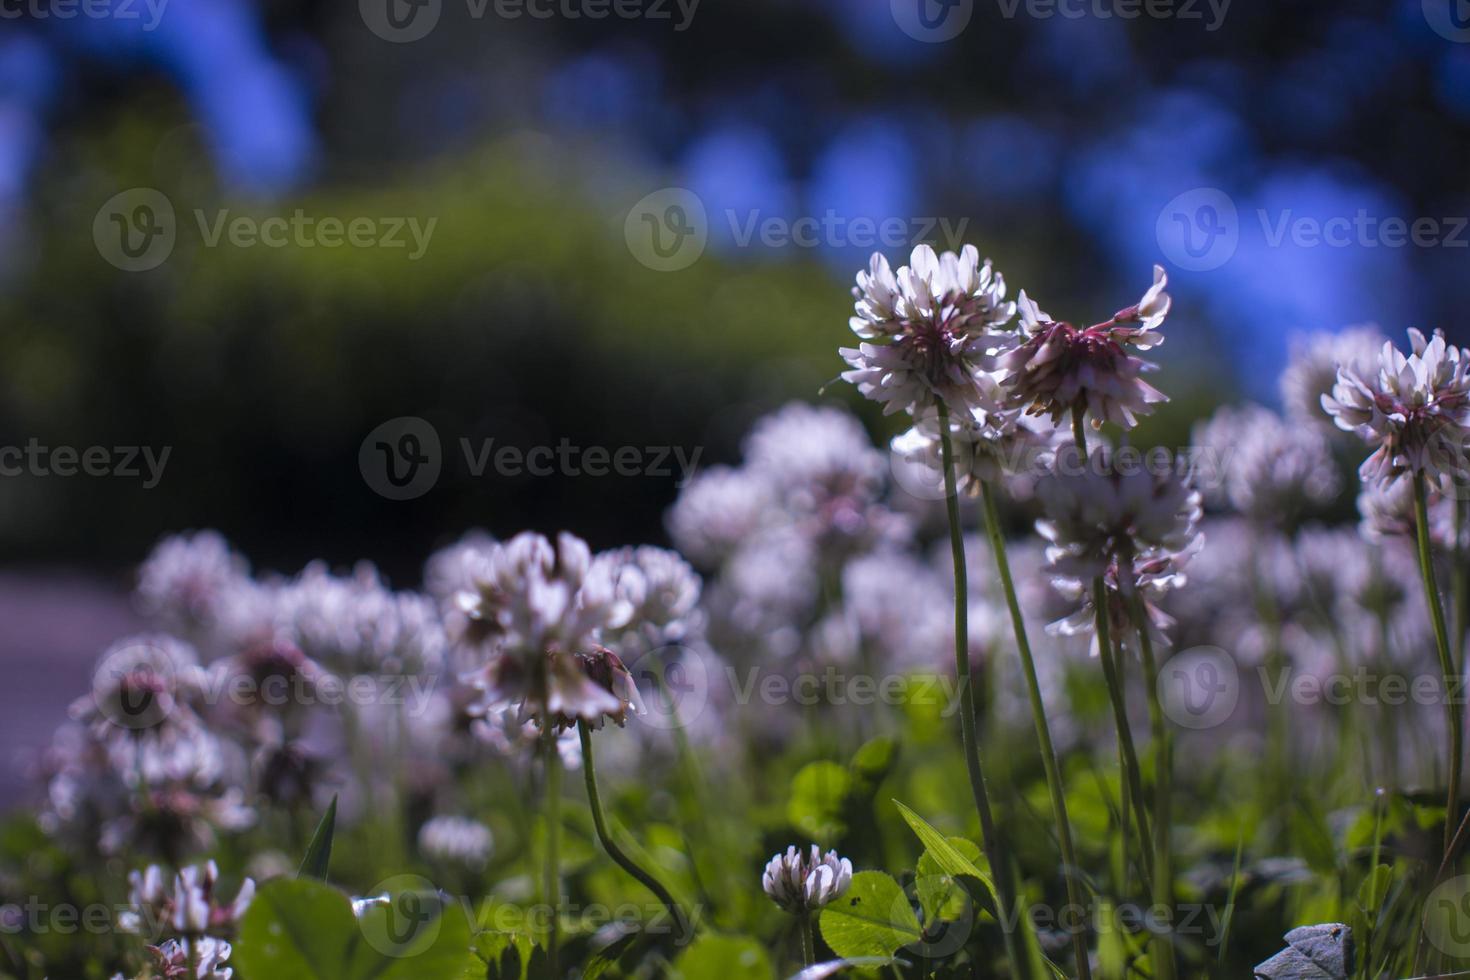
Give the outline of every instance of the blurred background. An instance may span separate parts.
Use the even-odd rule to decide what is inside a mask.
[[[424,556],[466,530],[575,529],[596,547],[666,540],[661,520],[686,464],[731,461],[751,419],[792,397],[850,402],[885,440],[896,428],[835,386],[854,273],[876,247],[898,263],[920,241],[954,249],[968,240],[1057,318],[1093,322],[1138,299],[1156,261],[1169,270],[1175,303],[1161,357],[1175,404],[1137,438],[1181,446],[1190,420],[1213,403],[1245,396],[1270,401],[1293,332],[1375,321],[1394,334],[1418,324],[1467,340],[1458,301],[1470,253],[1470,11],[1461,0],[462,0],[361,0],[361,4],[219,0],[0,0],[0,448],[0,552],[4,557],[0,650],[14,680],[0,699],[21,749],[46,737],[101,646],[131,626],[130,573],[164,533],[215,526],[263,568],[292,573],[310,559],[376,562],[397,586],[415,585]],[[544,476],[496,450],[568,447]],[[597,449],[627,465],[595,476]]]

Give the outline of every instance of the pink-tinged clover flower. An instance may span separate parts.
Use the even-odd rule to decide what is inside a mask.
[[[1148,351],[1165,340],[1159,330],[1172,305],[1163,268],[1154,266],[1154,282],[1137,304],[1116,312],[1110,319],[1083,329],[1051,318],[1022,291],[1018,300],[1021,323],[1016,345],[999,356],[997,364],[1013,397],[1033,414],[1048,415],[1056,425],[1079,406],[1091,416],[1095,427],[1111,421],[1129,429],[1136,424],[1136,416],[1151,414],[1153,406],[1168,399],[1140,377],[1156,366],[1134,355],[1133,351]]]
[[[1332,394],[1322,396],[1322,406],[1341,429],[1358,434],[1374,450],[1359,468],[1364,483],[1388,482],[1404,474],[1423,474],[1429,482],[1450,493],[1456,482],[1470,479],[1470,463],[1466,452],[1470,439],[1470,352],[1448,345],[1439,330],[1429,340],[1417,329],[1408,330],[1411,351],[1407,356],[1385,341],[1376,364],[1342,364]]]
[[[864,396],[883,404],[885,415],[905,411],[916,415],[941,403],[957,413],[976,403],[978,393],[974,377],[997,342],[1000,331],[1014,317],[1015,303],[1006,301],[1004,277],[971,246],[937,255],[929,245],[920,245],[911,252],[910,263],[894,273],[882,254],[873,254],[868,270],[858,273],[854,294],[857,301],[849,326],[864,343],[839,351],[851,369],[842,373],[843,379],[855,384]]]

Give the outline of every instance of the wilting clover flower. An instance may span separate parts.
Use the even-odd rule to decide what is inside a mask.
[[[820,909],[846,892],[852,881],[852,866],[848,859],[839,857],[835,851],[828,851],[824,856],[814,843],[806,853],[791,845],[784,854],[775,855],[767,864],[763,874],[762,885],[767,895],[782,909],[793,914],[802,915]]]
[[[627,626],[634,610],[618,587],[618,563],[594,560],[585,542],[567,533],[560,534],[555,546],[543,536],[527,532],[489,549],[474,574],[475,590],[460,594],[460,604],[469,619],[468,640],[486,643],[491,657],[476,681],[487,696],[487,704],[516,703],[523,719],[584,720],[598,725],[605,716],[621,722],[630,706],[623,681],[627,673],[615,656],[597,651],[602,630]]]
[[[1341,490],[1341,481],[1326,438],[1318,428],[1291,423],[1258,404],[1237,408],[1221,407],[1211,419],[1194,427],[1195,447],[1207,456],[1195,459],[1195,473],[1211,501],[1221,503],[1258,522],[1287,525],[1303,511],[1329,504]]]
[[[1330,395],[1337,382],[1338,368],[1343,365],[1358,371],[1361,365],[1376,364],[1385,337],[1375,325],[1361,325],[1334,332],[1321,331],[1293,338],[1288,362],[1279,379],[1279,388],[1286,415],[1294,421],[1310,421],[1322,423],[1330,430],[1333,420],[1323,407],[1323,395]]]
[[[841,374],[865,396],[883,404],[885,415],[905,411],[915,415],[942,402],[957,412],[974,403],[976,392],[973,375],[996,342],[996,334],[1015,314],[1015,303],[1006,302],[1004,278],[971,246],[937,255],[929,245],[920,245],[911,252],[910,264],[893,273],[885,257],[875,252],[866,271],[859,272],[853,292],[857,304],[849,326],[866,343],[839,352],[852,369]]]
[[[1203,544],[1198,537],[1188,551],[1137,556],[1127,563],[1120,559],[1109,564],[1103,575],[1111,639],[1125,649],[1138,650],[1140,628],[1147,628],[1154,646],[1168,646],[1168,631],[1176,621],[1159,606],[1166,594],[1187,584],[1183,568]],[[1092,580],[1057,574],[1052,580],[1053,587],[1061,597],[1078,605],[1074,612],[1047,625],[1048,633],[1065,636],[1093,635],[1092,655],[1099,654],[1096,634],[1096,606]],[[1138,624],[1131,605],[1134,596],[1141,601],[1146,622]]]
[[[1342,430],[1356,433],[1375,450],[1358,470],[1365,483],[1384,482],[1405,474],[1424,474],[1429,482],[1449,492],[1454,481],[1470,478],[1466,449],[1470,439],[1470,353],[1447,344],[1440,330],[1427,340],[1419,330],[1409,329],[1410,352],[1407,356],[1385,341],[1375,365],[1341,365],[1331,396],[1323,395],[1321,404]]]
[[[192,938],[208,934],[228,933],[237,926],[254,897],[255,887],[253,880],[245,878],[232,902],[222,903],[215,894],[219,873],[216,864],[212,861],[202,865],[186,867],[170,876],[159,865],[151,865],[141,872],[134,871],[129,874],[129,910],[119,914],[118,925],[122,931],[140,935],[155,935],[161,931]]]
[[[1172,298],[1164,291],[1168,280],[1161,266],[1154,266],[1154,282],[1137,304],[1119,311],[1107,320],[1084,329],[1065,322],[1058,322],[1044,312],[1022,291],[1018,300],[1021,323],[1015,346],[998,356],[997,365],[1005,374],[1003,383],[1032,414],[1049,415],[1057,425],[1077,407],[1087,410],[1095,427],[1110,421],[1131,429],[1138,415],[1151,414],[1152,406],[1168,399],[1140,377],[1156,366],[1134,355],[1132,351],[1147,351],[1161,344],[1165,338],[1158,331],[1169,311]]]
[[[158,976],[163,980],[232,980],[233,970],[225,965],[233,950],[228,942],[210,937],[201,937],[196,939],[170,939],[158,946],[148,946]]]
[[[479,822],[466,818],[451,816],[440,816],[429,820],[421,827],[418,837],[419,849],[430,859],[466,867],[472,870],[482,870],[487,863],[493,844],[493,837],[489,828]]]

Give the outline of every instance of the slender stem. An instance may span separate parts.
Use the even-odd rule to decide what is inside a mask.
[[[815,946],[815,938],[813,930],[813,921],[810,912],[800,914],[797,922],[801,945],[804,966],[809,967],[814,966],[816,961]]]
[[[1079,890],[1080,865],[1076,857],[1060,772],[1028,636],[1009,565],[1004,537],[1001,530],[993,490],[989,483],[982,481],[981,486],[984,513],[990,544],[1005,595],[1026,680],[1033,719],[1051,799],[1061,853],[1068,898],[1073,914],[1080,916],[1085,908]],[[1090,980],[1090,968],[1085,933],[1080,927],[1071,931],[1078,980]]]
[[[1094,581],[1093,594],[1099,651],[1118,735],[1124,782],[1124,792],[1131,796],[1145,883],[1151,890],[1154,874],[1151,831],[1146,797],[1143,790],[1136,749],[1132,736],[1125,702],[1115,660],[1118,653],[1113,644],[1107,611],[1106,587],[1101,577]]]
[[[597,835],[607,853],[627,873],[642,884],[665,905],[680,932],[681,941],[691,937],[689,921],[682,908],[672,894],[656,877],[639,866],[614,840],[608,827],[597,784],[593,744],[590,731],[584,722],[578,721],[578,727],[582,750],[584,774],[589,803]]]
[[[1155,761],[1155,798],[1153,900],[1156,907],[1164,909],[1171,929],[1174,921],[1170,844],[1172,777],[1172,752],[1171,739],[1158,694],[1158,671],[1148,627],[1146,610],[1141,596],[1135,591],[1132,597],[1132,610],[1135,627],[1138,631],[1144,666]],[[1162,980],[1171,980],[1175,975],[1175,963],[1172,939],[1168,935],[1156,934],[1153,946],[1155,975]]]
[[[971,787],[980,821],[984,848],[994,874],[997,897],[1002,906],[998,918],[1012,972],[1018,978],[1029,978],[1029,960],[1019,952],[1015,934],[1022,908],[1016,903],[1006,848],[1002,846],[991,810],[975,733],[974,700],[968,644],[968,576],[959,514],[958,497],[947,406],[940,400],[938,407],[941,448],[953,565],[955,600],[955,654],[958,688],[960,696],[961,734]]]
[[[1444,834],[1444,854],[1449,853],[1458,816],[1458,809],[1463,747],[1463,713],[1457,702],[1459,698],[1458,672],[1451,654],[1445,619],[1436,582],[1430,547],[1425,478],[1422,473],[1415,473],[1414,480],[1415,517],[1420,569],[1434,631],[1441,669],[1444,676],[1446,710],[1449,730],[1449,773]]]
[[[559,954],[560,878],[559,859],[560,825],[561,767],[554,727],[548,726],[543,734],[543,752],[547,799],[545,822],[544,886],[546,901],[549,908],[548,963],[551,977],[561,980]]]
[[[1093,581],[1093,596],[1098,646],[1119,740],[1125,791],[1132,795],[1132,807],[1138,827],[1139,847],[1146,884],[1152,889],[1153,864],[1147,802],[1144,796],[1136,750],[1132,737],[1123,690],[1114,658],[1115,654],[1108,617],[1106,585],[1102,575]],[[1073,437],[1077,451],[1086,459],[1085,408],[1079,402],[1072,414]],[[1125,825],[1125,853],[1127,829]]]

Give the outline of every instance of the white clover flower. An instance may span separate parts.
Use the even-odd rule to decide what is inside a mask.
[[[594,561],[613,565],[619,594],[631,609],[629,621],[623,628],[603,630],[603,641],[628,656],[635,656],[659,647],[694,642],[703,632],[704,615],[699,603],[703,582],[690,565],[674,551],[650,546],[622,548],[599,554]]]
[[[1365,365],[1375,364],[1385,338],[1377,326],[1361,325],[1334,332],[1320,331],[1292,338],[1290,355],[1279,381],[1282,402],[1288,417],[1295,421],[1313,421],[1331,428],[1333,419],[1323,408],[1323,396],[1330,395],[1337,381],[1338,368],[1344,365],[1357,372]]]
[[[1211,419],[1194,427],[1195,447],[1208,456],[1195,460],[1195,475],[1211,501],[1227,505],[1243,515],[1268,523],[1288,524],[1303,511],[1329,504],[1341,490],[1341,481],[1327,440],[1318,428],[1289,423],[1274,412],[1255,404],[1237,408],[1221,407]]]
[[[418,837],[418,848],[430,859],[463,866],[472,870],[482,870],[487,864],[493,845],[493,837],[489,828],[480,822],[457,816],[440,816],[429,820],[421,827]]]
[[[1450,492],[1455,481],[1470,479],[1470,465],[1465,448],[1470,441],[1470,353],[1448,345],[1439,330],[1428,341],[1420,331],[1408,330],[1411,352],[1406,356],[1385,341],[1376,365],[1341,365],[1331,396],[1323,395],[1322,405],[1342,430],[1354,432],[1375,449],[1358,470],[1365,483],[1388,481],[1404,474],[1424,474],[1430,483]]]
[[[1014,315],[1015,303],[1006,302],[1004,278],[968,244],[960,252],[937,255],[929,245],[920,245],[911,253],[910,264],[893,273],[883,255],[875,253],[866,272],[859,272],[853,293],[857,301],[850,325],[857,337],[872,342],[839,351],[851,369],[841,374],[865,396],[883,404],[885,415],[905,411],[915,415],[942,402],[958,412],[973,404],[977,394],[973,376],[995,343],[995,335]]]
[[[306,654],[342,675],[395,674],[438,670],[442,666],[448,641],[436,602],[418,593],[390,591],[371,564],[360,563],[351,576],[335,576],[322,562],[314,562],[274,595],[275,618],[279,627],[288,631]]]
[[[203,865],[186,867],[169,877],[159,865],[151,865],[143,872],[134,871],[129,874],[129,910],[119,914],[118,925],[122,931],[145,936],[165,931],[189,938],[231,930],[240,922],[254,897],[256,883],[250,878],[244,879],[233,901],[223,904],[214,896],[219,873],[214,861]]]
[[[155,967],[161,980],[232,980],[233,970],[225,965],[233,950],[228,942],[210,937],[200,937],[192,939],[170,939],[158,946],[148,946]]]
[[[1358,497],[1357,505],[1360,516],[1360,532],[1367,540],[1377,542],[1385,538],[1402,537],[1413,538],[1417,532],[1413,480],[1403,476],[1390,482],[1365,484]],[[1426,502],[1429,518],[1431,542],[1438,547],[1452,547],[1455,539],[1454,520],[1454,500],[1431,487],[1427,492]]]
[[[1123,309],[1107,320],[1084,329],[1051,319],[1022,290],[1018,302],[1022,322],[1015,346],[998,356],[997,365],[1005,374],[1002,384],[1011,390],[1013,397],[1033,414],[1048,415],[1059,425],[1079,405],[1091,415],[1094,427],[1110,421],[1129,429],[1136,424],[1136,416],[1151,414],[1153,406],[1168,399],[1140,378],[1156,366],[1133,355],[1132,351],[1148,351],[1165,340],[1159,330],[1171,306],[1164,269],[1154,266],[1154,282],[1137,304]]]
[[[846,892],[851,883],[853,871],[850,861],[829,850],[824,856],[814,843],[806,853],[791,845],[785,853],[774,856],[765,867],[762,882],[766,894],[783,910],[800,915],[820,909]]]
[[[465,534],[452,544],[431,554],[424,567],[424,591],[442,605],[452,605],[455,598],[459,593],[473,588],[473,568],[483,560],[484,553],[496,543],[494,537],[483,531],[475,530]]]
[[[1049,467],[1055,451],[1057,429],[1047,420],[1025,414],[1021,408],[1001,408],[998,401],[987,401],[987,407],[973,407],[967,413],[950,416],[949,425],[957,491],[979,494],[981,483],[995,484],[1013,477],[1041,471]],[[930,415],[919,420],[914,427],[894,438],[889,446],[896,457],[908,465],[922,468],[937,488],[943,486],[943,454],[937,417]],[[994,381],[986,375],[983,384],[994,385]]]
[[[1106,450],[1097,450],[1081,466],[1056,469],[1039,483],[1037,492],[1045,516],[1037,522],[1037,530],[1048,543],[1047,556],[1051,573],[1085,579],[1097,576],[1118,556],[1144,556],[1157,552],[1184,552],[1195,538],[1201,513],[1201,495],[1173,471],[1154,471],[1142,466],[1125,466]]]
[[[879,552],[853,560],[842,571],[843,608],[838,622],[829,622],[826,649],[831,654],[848,654],[840,659],[855,660],[861,646],[867,644],[874,656],[893,666],[935,668],[945,665],[953,649],[953,606],[949,596],[950,585],[932,567],[907,554]],[[983,631],[972,629],[971,638],[976,640]]]
[[[704,568],[714,568],[725,561],[746,541],[769,523],[780,504],[779,496],[767,473],[718,466],[703,470],[682,489],[667,518],[669,532],[679,551]]]
[[[746,468],[767,478],[778,488],[809,497],[815,487],[828,488],[829,492],[865,492],[871,495],[882,489],[884,461],[859,420],[847,411],[794,402],[758,420],[745,440],[743,454]]]
[[[1187,584],[1184,567],[1203,547],[1203,537],[1196,537],[1183,552],[1155,552],[1135,557],[1125,565],[1120,559],[1110,563],[1103,575],[1110,635],[1113,642],[1128,650],[1140,650],[1140,627],[1148,628],[1148,636],[1157,649],[1170,644],[1169,631],[1176,621],[1159,606],[1165,595]],[[1073,613],[1047,624],[1048,633],[1065,636],[1092,635],[1092,656],[1100,653],[1096,633],[1096,606],[1093,580],[1058,573],[1052,580],[1052,586],[1063,598],[1078,606]],[[1142,603],[1146,622],[1139,625],[1131,605],[1135,595]]]
[[[585,541],[563,532],[554,547],[545,537],[527,532],[490,549],[474,573],[475,591],[460,594],[460,604],[470,621],[470,635],[489,644],[492,657],[476,679],[490,703],[519,703],[523,718],[563,717],[598,722],[605,716],[621,721],[630,704],[613,685],[626,670],[597,653],[598,663],[609,667],[609,685],[588,673],[587,657],[599,649],[601,633],[628,625],[634,608],[618,590],[618,568],[616,562],[594,562]]]
[[[223,536],[213,530],[168,537],[158,544],[138,571],[137,600],[145,614],[159,618],[168,628],[176,630],[209,629],[217,622],[222,607],[236,590],[249,587],[249,568],[244,558],[233,550]]]

